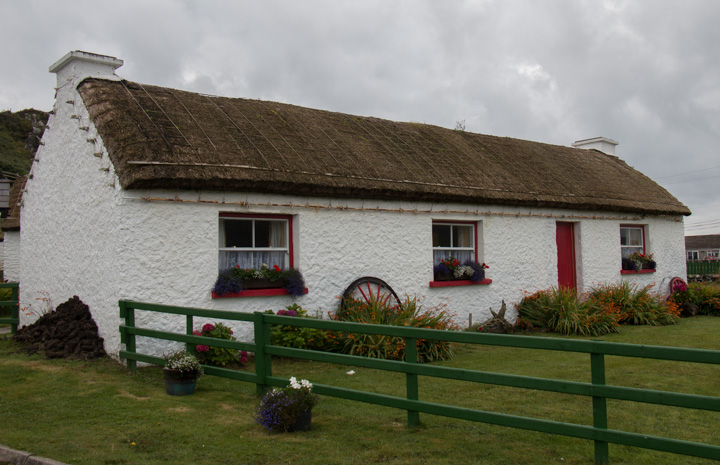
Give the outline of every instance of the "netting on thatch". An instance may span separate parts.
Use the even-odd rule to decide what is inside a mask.
[[[690,214],[688,209],[664,189],[617,158],[600,152],[472,133],[416,123],[403,123],[305,108],[282,103],[210,96],[129,82],[89,78],[77,87],[103,140],[124,188],[151,188],[229,190],[301,195],[501,204],[667,214]]]

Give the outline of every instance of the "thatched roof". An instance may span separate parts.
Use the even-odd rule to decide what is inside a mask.
[[[305,108],[287,104],[245,99],[216,97],[129,82],[87,78],[77,88],[105,144],[123,189],[146,188],[246,191],[311,196],[514,205],[649,213],[690,214],[689,210],[663,188],[616,157],[601,152],[472,133],[416,123],[403,123]]]
[[[685,244],[686,250],[714,249],[720,248],[720,234],[712,234],[709,235],[685,236]]]
[[[8,216],[0,221],[0,226],[3,231],[20,231],[20,213],[21,209],[19,204],[22,197],[22,193],[24,189],[27,180],[27,176],[21,176],[14,181],[10,190],[9,197],[9,203]]]

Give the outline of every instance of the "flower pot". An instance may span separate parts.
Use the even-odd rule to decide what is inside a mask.
[[[182,371],[163,368],[163,373],[165,384],[166,392],[168,395],[179,396],[190,395],[194,393],[196,383],[198,376],[197,372],[182,372]]]
[[[636,269],[636,265],[633,261],[628,258],[622,258],[622,270],[634,270]]]
[[[308,409],[301,412],[298,416],[296,420],[292,425],[288,427],[287,431],[290,432],[307,431],[311,430],[312,410]]]
[[[645,262],[643,265],[643,269],[656,269],[656,263],[655,261],[651,261],[649,262]]]
[[[287,285],[287,280],[284,278],[279,278],[278,280],[272,281],[267,278],[254,278],[252,279],[246,279],[242,281],[242,286],[243,290],[248,289],[262,289],[285,288]]]

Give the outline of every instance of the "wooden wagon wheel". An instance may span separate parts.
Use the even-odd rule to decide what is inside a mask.
[[[685,285],[686,288],[687,286],[686,282],[681,278],[679,277],[675,277],[670,280],[669,286],[670,288],[670,293],[671,295],[675,293],[675,287],[679,285]]]
[[[343,294],[341,302],[342,309],[347,299],[361,300],[367,302],[375,301],[384,304],[389,304],[394,307],[402,304],[394,290],[384,281],[378,278],[372,277],[362,277],[350,284]]]

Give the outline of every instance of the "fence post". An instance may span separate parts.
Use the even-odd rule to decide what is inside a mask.
[[[267,390],[267,377],[272,376],[271,356],[265,353],[265,346],[270,343],[270,325],[264,322],[264,314],[261,312],[254,312],[254,328],[255,350],[255,369],[257,377],[256,390],[258,396],[263,396]]]
[[[192,337],[193,333],[193,316],[191,315],[186,315],[186,334]],[[195,345],[190,343],[186,343],[186,351],[194,355],[197,355],[195,349]]]
[[[406,373],[406,396],[408,400],[419,400],[418,375],[413,373]],[[405,363],[417,364],[417,345],[416,338],[405,338]],[[419,412],[411,410],[408,410],[408,428],[416,428],[419,424]]]
[[[606,398],[599,396],[592,396],[593,410],[593,424],[594,428],[603,429],[607,429],[607,417]],[[605,385],[605,376],[604,355],[601,353],[591,353],[591,381],[593,385]],[[595,452],[595,465],[609,465],[609,451],[608,442],[604,441],[594,440]]]
[[[122,300],[119,302],[120,310],[120,316],[125,319],[125,328],[134,328],[135,324],[134,317],[134,308],[128,306],[126,301]],[[136,352],[135,335],[128,333],[125,329],[124,334],[124,339],[126,346],[126,351],[134,354]],[[127,364],[128,368],[131,372],[135,372],[137,368],[137,362],[133,359],[127,359]],[[121,326],[121,332],[123,329]]]
[[[19,322],[19,283],[11,288],[11,299],[17,303],[11,307],[11,317]],[[11,323],[11,333],[13,334],[17,333],[18,323]]]

